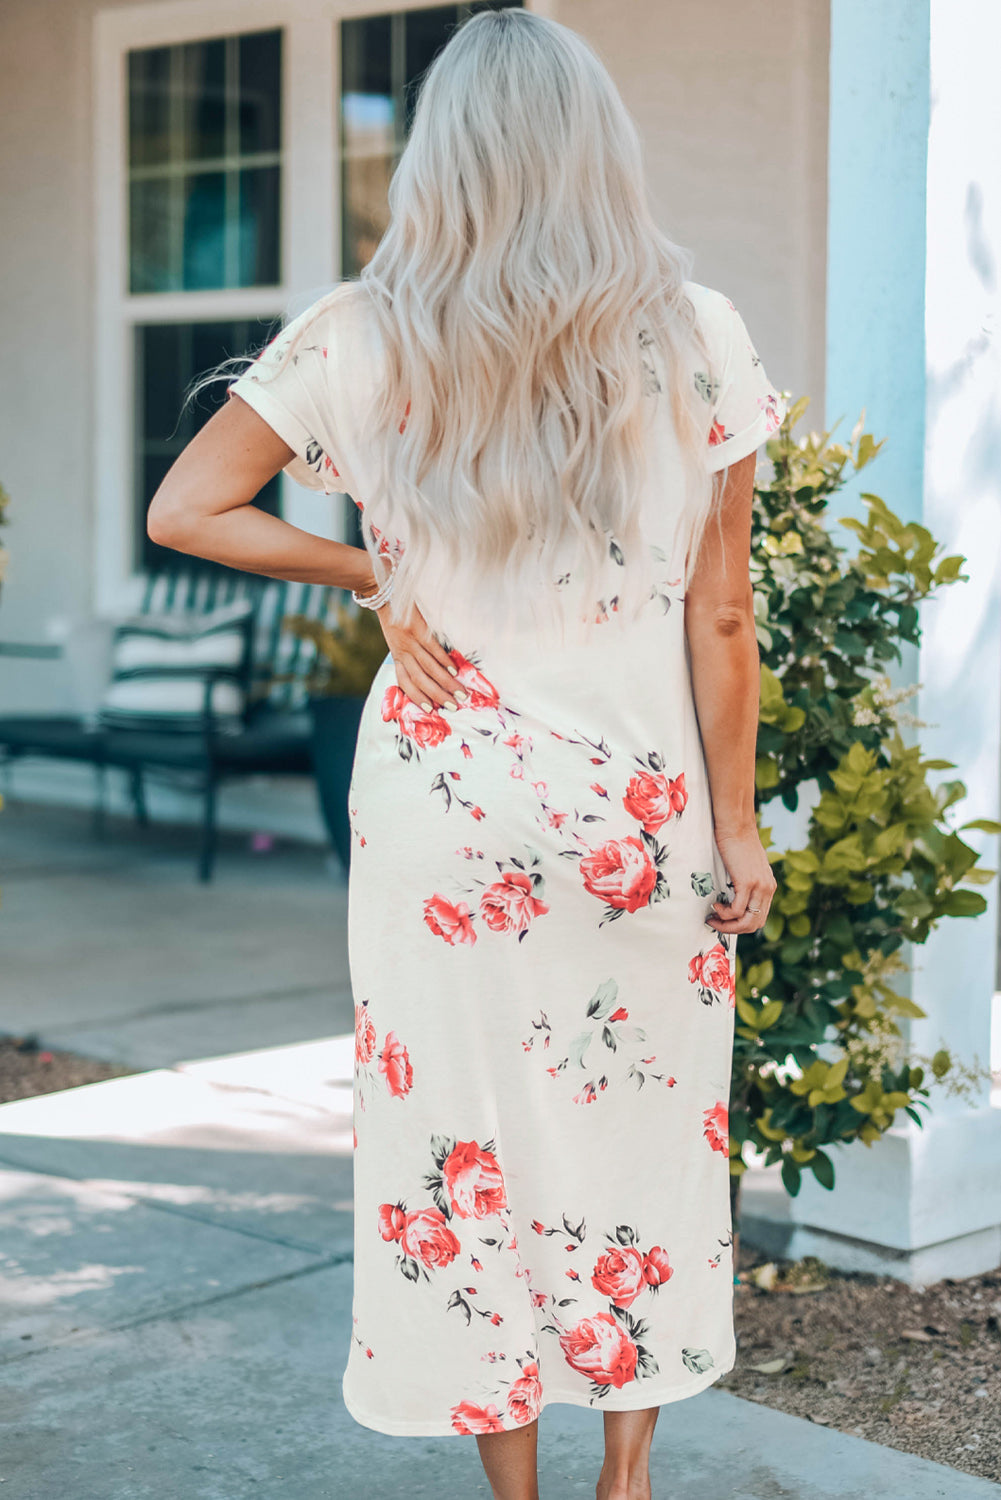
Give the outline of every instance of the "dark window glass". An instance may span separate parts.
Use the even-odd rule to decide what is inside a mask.
[[[231,355],[261,348],[280,330],[280,320],[243,320],[192,323],[145,324],[135,327],[136,411],[136,565],[142,569],[158,565],[174,554],[152,543],[146,534],[146,515],[150,500],[176,457],[215,411],[225,402],[228,380],[220,380],[203,390],[192,403],[184,405],[185,394],[193,381]],[[277,514],[279,499],[279,479],[276,475],[254,501],[259,507]]]
[[[132,52],[128,63],[130,211],[130,288],[134,293],[280,284],[281,31],[270,31]]]
[[[188,44],[180,48],[181,68],[181,107],[183,131],[180,143],[180,155],[186,162],[222,158],[227,152],[227,42],[220,40]]]
[[[278,241],[280,177],[279,167],[274,166],[249,169],[241,172],[239,179],[239,284],[244,285],[263,285],[278,281],[279,247]]]
[[[130,186],[130,242],[131,290],[138,293],[161,292],[177,289],[179,282],[173,278],[170,252],[172,212],[170,199],[174,187],[168,179],[153,179],[134,180]]]
[[[130,53],[128,61],[129,108],[129,160],[131,166],[141,166],[167,162],[169,155],[170,103],[170,66],[171,48],[156,48]]]
[[[183,182],[184,217],[183,222],[183,288],[200,289],[227,285],[226,268],[226,178],[222,172],[203,172],[186,177]]]
[[[281,56],[273,33],[259,33],[239,37],[238,42],[238,82],[239,150],[241,154],[279,151],[280,145]]]
[[[346,20],[341,23],[341,64],[342,276],[355,276],[368,262],[388,224],[388,186],[411,125],[420,81],[430,63],[460,22],[481,9],[503,9],[504,3],[452,4]]]

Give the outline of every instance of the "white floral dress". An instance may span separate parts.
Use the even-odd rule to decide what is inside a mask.
[[[349,955],[356,1008],[354,1321],[342,1395],[357,1421],[387,1434],[483,1433],[516,1427],[554,1401],[614,1410],[651,1407],[698,1393],[734,1363],[727,1117],[734,1011],[734,945],[705,925],[711,902],[728,888],[713,837],[710,800],[686,661],[682,567],[660,547],[681,472],[661,367],[644,341],[652,461],[643,496],[644,529],[663,564],[661,582],[628,634],[597,629],[588,644],[544,645],[529,631],[500,639],[488,618],[452,609],[446,587],[428,585],[421,607],[450,653],[468,697],[457,710],[424,712],[401,692],[388,654],[364,705],[348,803],[353,835],[349,893]],[[372,458],[357,441],[361,411],[379,376],[379,345],[369,312],[335,300],[279,375],[269,371],[289,329],[233,387],[296,452],[289,472],[315,489],[350,493],[362,509],[373,482]],[[753,452],[778,425],[784,409],[731,302],[713,289],[687,283],[713,356],[712,369],[690,372],[705,401],[706,463],[717,469]],[[615,608],[615,597],[595,602],[598,618]]]

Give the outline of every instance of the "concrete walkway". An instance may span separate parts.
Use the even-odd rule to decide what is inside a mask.
[[[390,1439],[353,1424],[340,1402],[339,1380],[350,1338],[351,1002],[344,959],[345,887],[315,851],[289,848],[254,857],[233,844],[208,892],[193,884],[187,838],[116,831],[114,843],[95,849],[73,816],[10,807],[2,814],[4,955],[0,984],[0,1026],[150,1069],[142,1074],[0,1106],[0,1491],[5,1500],[239,1500],[258,1494],[273,1500],[465,1500],[489,1494],[469,1439]],[[656,1500],[864,1500],[875,1494],[925,1500],[989,1500],[1001,1487],[711,1390],[662,1411],[654,1457]],[[554,1406],[542,1414],[544,1500],[591,1495],[600,1460],[600,1420],[590,1411]]]

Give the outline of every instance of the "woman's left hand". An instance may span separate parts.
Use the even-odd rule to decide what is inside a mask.
[[[415,604],[405,625],[391,620],[389,602],[376,612],[396,667],[397,681],[402,690],[425,711],[442,706],[454,710],[467,695],[463,689],[455,686],[456,669],[445,649],[430,630],[419,608]]]
[[[715,837],[718,850],[733,887],[733,896],[728,906],[716,901],[706,924],[721,933],[736,935],[760,930],[765,925],[776,886],[776,881],[756,827],[752,826],[733,832],[717,831]]]

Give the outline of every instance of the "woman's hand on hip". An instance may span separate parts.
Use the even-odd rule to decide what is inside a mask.
[[[396,668],[397,681],[403,692],[426,711],[442,706],[454,710],[467,695],[463,689],[455,686],[456,670],[447,652],[430,630],[419,608],[414,604],[408,621],[404,624],[390,619],[390,607],[388,603],[376,612]]]
[[[776,881],[756,826],[732,832],[717,830],[715,835],[717,847],[734,889],[730,905],[715,902],[707,924],[720,933],[731,934],[750,933],[761,929],[765,924],[776,887]]]

